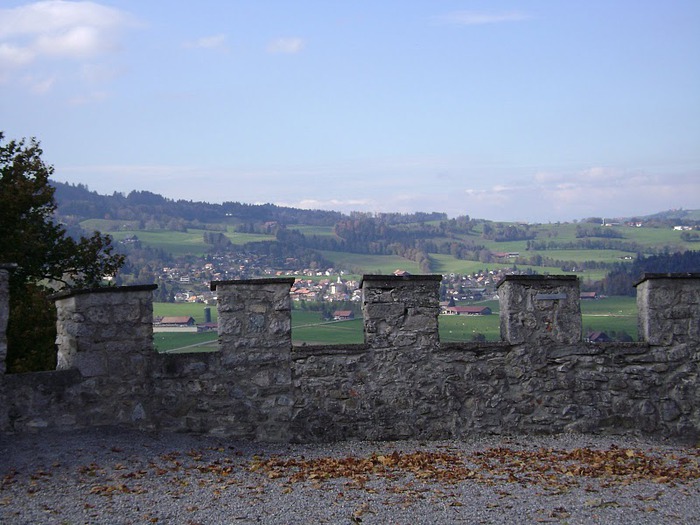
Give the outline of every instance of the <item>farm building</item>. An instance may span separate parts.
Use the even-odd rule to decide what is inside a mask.
[[[492,312],[491,308],[484,306],[448,306],[443,309],[443,313],[449,315],[491,315]]]
[[[595,332],[590,332],[586,338],[586,342],[595,343],[607,342],[611,342],[613,340],[604,332],[597,331]]]
[[[184,327],[195,326],[195,319],[190,316],[165,316],[155,323],[156,324],[161,326]]]

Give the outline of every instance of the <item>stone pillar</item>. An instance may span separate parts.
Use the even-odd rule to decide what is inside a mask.
[[[285,442],[289,440],[289,426],[293,404],[291,370],[291,302],[289,294],[294,278],[272,279],[258,279],[212,282],[211,289],[216,291],[218,303],[218,326],[222,368],[231,386],[232,405],[228,416],[229,434],[237,437],[267,441]]]
[[[652,345],[695,344],[700,343],[700,273],[670,274],[646,273],[641,281],[636,284],[637,292],[639,339]]]
[[[86,377],[129,373],[130,366],[135,364],[128,361],[138,355],[153,352],[153,305],[152,292],[158,285],[142,285],[140,286],[108,287],[62,292],[54,295],[57,311],[57,369],[77,369]]]
[[[7,342],[7,338],[6,333],[9,316],[9,302],[10,298],[9,289],[9,282],[10,272],[16,268],[16,264],[0,264],[0,375],[4,374],[6,370]]]
[[[439,305],[439,288],[442,277],[438,275],[409,275],[405,276],[385,275],[364,275],[361,283],[363,307],[365,343],[374,349],[413,347],[417,350],[427,350],[437,348],[439,341],[438,325]]]
[[[508,275],[499,283],[498,290],[500,305],[500,323],[501,339],[511,344],[556,342],[569,344],[580,342],[582,337],[582,323],[581,319],[579,282],[576,276],[567,276]]]
[[[152,401],[152,361],[156,355],[153,346],[153,291],[158,285],[143,285],[139,286],[109,287],[62,292],[53,296],[57,310],[57,370],[76,369],[83,378],[79,391],[80,404],[73,416],[75,426],[125,425],[146,429],[155,428],[150,409]]]

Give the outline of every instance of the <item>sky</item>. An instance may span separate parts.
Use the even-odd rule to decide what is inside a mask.
[[[271,203],[302,208],[374,212],[437,212],[503,221],[552,222],[597,217],[627,217],[680,208],[700,209],[700,3],[696,0],[483,0],[355,0],[351,1],[305,0],[106,0],[93,2],[0,0],[0,128],[8,139],[37,137],[57,181],[84,184],[101,194],[147,190],[174,199],[213,202]]]

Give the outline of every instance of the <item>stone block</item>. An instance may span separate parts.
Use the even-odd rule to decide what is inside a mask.
[[[579,282],[575,276],[552,276],[508,275],[498,285],[500,308],[500,318],[501,336],[504,341],[512,344],[553,342],[570,344],[580,342],[582,333],[581,323]]]
[[[637,290],[638,323],[640,339],[653,345],[666,346],[671,346],[675,344],[691,343],[696,344],[700,343],[700,310],[697,306],[697,298],[700,294],[700,273],[690,273],[686,274],[647,274],[635,285]]]

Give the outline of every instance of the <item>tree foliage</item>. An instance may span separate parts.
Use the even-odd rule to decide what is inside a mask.
[[[634,284],[640,280],[645,273],[696,273],[700,267],[700,251],[686,251],[669,254],[646,257],[639,255],[632,264],[617,264],[605,277],[598,288],[599,291],[608,295],[627,295],[632,296],[636,294]]]
[[[44,163],[39,142],[35,139],[4,142],[4,135],[0,132],[0,262],[14,263],[18,266],[10,275],[10,318],[8,326],[8,370],[21,371],[46,368],[52,360],[55,325],[53,309],[47,307],[49,294],[62,289],[99,286],[105,276],[115,275],[124,263],[124,256],[115,252],[111,237],[95,232],[90,236],[76,239],[68,235],[65,227],[54,219],[55,209],[54,190],[49,180],[54,168]]]

